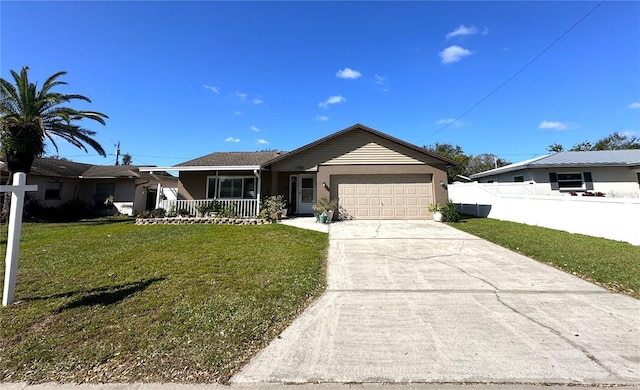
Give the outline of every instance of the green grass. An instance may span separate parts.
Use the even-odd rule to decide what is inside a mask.
[[[485,218],[465,218],[459,223],[449,225],[535,259],[551,265],[615,291],[622,292],[635,297],[640,297],[640,246],[635,246],[627,243],[589,236],[511,222]]]
[[[312,300],[324,290],[328,238],[327,234],[280,225],[242,226],[203,225],[174,225],[136,226],[129,222],[115,223],[96,222],[67,224],[24,224],[23,229],[16,294],[17,305],[0,309],[0,381],[125,382],[224,382],[245,362],[280,332]],[[0,232],[2,259],[6,248],[6,225]]]

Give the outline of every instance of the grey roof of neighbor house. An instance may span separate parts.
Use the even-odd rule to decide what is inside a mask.
[[[95,165],[53,158],[48,158],[39,158],[34,160],[30,174],[53,177],[68,178],[100,179],[111,178],[146,178],[151,177],[151,174],[144,172],[139,172],[139,166],[119,165],[115,166],[101,165]],[[163,177],[168,178],[174,178],[173,176],[163,172]],[[2,164],[2,170],[6,171],[3,162]]]
[[[216,152],[188,161],[176,165],[176,167],[187,166],[259,166],[286,153],[287,152],[273,151],[263,151],[259,152]]]
[[[632,150],[616,150],[594,151],[577,151],[561,152],[538,157],[517,163],[471,175],[470,178],[475,179],[530,168],[576,167],[615,166],[640,166],[640,149]]]

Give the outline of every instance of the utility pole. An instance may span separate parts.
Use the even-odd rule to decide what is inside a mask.
[[[116,166],[119,165],[120,147],[120,142],[119,140],[116,146],[115,153],[115,164]]]

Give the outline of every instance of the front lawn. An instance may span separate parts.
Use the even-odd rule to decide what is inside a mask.
[[[17,305],[0,309],[0,381],[125,382],[225,382],[238,368],[289,324],[304,307],[324,290],[328,238],[326,234],[277,224],[256,226],[186,225],[136,226],[129,222],[119,223],[86,222],[69,224],[24,224],[23,230],[16,295]],[[6,225],[0,230],[2,260],[6,249]],[[4,281],[4,266],[0,275]]]
[[[475,218],[467,217],[460,222],[449,225],[535,259],[554,266],[580,277],[597,283],[612,290],[622,292],[635,297],[640,297],[640,246],[635,246],[627,243],[540,227],[511,222],[485,218]]]

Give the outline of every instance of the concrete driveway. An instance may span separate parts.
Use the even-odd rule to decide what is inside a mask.
[[[640,384],[640,301],[607,290],[445,225],[429,221],[350,221],[333,224],[330,230],[327,292],[231,380],[236,384],[267,382],[297,383],[320,382],[366,383],[371,382],[407,382],[418,383],[441,382]]]

